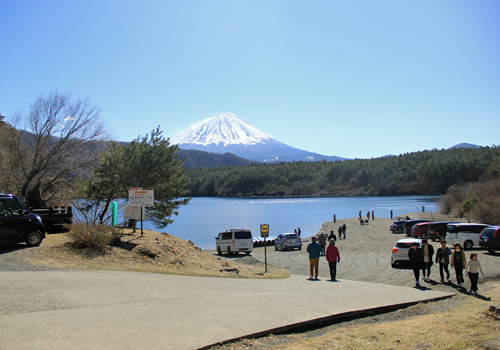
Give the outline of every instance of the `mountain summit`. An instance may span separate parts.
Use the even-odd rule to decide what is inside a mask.
[[[302,160],[306,161],[331,160],[341,160],[345,159],[335,156],[331,157],[305,151],[289,146],[273,138],[252,126],[242,119],[235,115],[230,113],[218,115],[209,119],[202,124],[189,129],[188,131],[176,137],[171,139],[171,144],[179,144],[180,149],[192,149],[217,153],[225,153],[229,152],[241,157],[262,162],[291,161],[297,161]]]
[[[242,119],[235,115],[230,113],[218,115],[209,119],[201,125],[191,128],[183,134],[173,139],[172,143],[208,146],[212,145],[219,146],[225,146],[237,144],[246,145],[254,145],[260,143],[271,141],[277,141],[249,124]]]

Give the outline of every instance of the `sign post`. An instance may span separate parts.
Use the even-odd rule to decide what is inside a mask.
[[[154,206],[154,190],[138,190],[134,189],[129,191],[129,205],[134,206],[140,206],[141,208],[140,212],[141,228],[141,238],[143,235],[143,212],[142,207],[149,206]]]
[[[269,225],[267,224],[261,224],[260,227],[261,233],[261,237],[265,238],[264,239],[265,260],[265,273],[267,273],[267,248],[266,250],[267,242],[267,238],[269,235]]]

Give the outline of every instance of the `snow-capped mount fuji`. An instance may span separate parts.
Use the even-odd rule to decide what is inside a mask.
[[[218,115],[209,119],[202,124],[194,127],[190,129],[186,132],[170,140],[170,144],[178,144],[181,149],[192,149],[216,153],[225,153],[229,152],[241,157],[262,162],[291,161],[295,161],[302,160],[306,161],[331,160],[344,160],[344,158],[333,156],[326,156],[301,150],[287,145],[275,139],[252,126],[242,119],[235,115],[230,113]]]

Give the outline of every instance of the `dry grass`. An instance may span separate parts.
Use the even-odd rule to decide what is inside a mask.
[[[500,305],[500,282],[490,282],[484,286],[490,290],[485,295],[491,298],[491,301],[471,296],[463,296],[463,303],[459,306],[451,308],[445,312],[413,317],[405,320],[337,329],[315,338],[306,338],[299,334],[291,336],[292,340],[284,344],[271,347],[269,349],[285,349],[289,350],[306,349],[412,349],[416,348],[449,349],[483,349],[482,344],[489,340],[500,338],[500,321],[495,321],[493,317],[487,314],[490,305]]]
[[[126,229],[121,237],[119,245],[109,247],[103,252],[88,249],[84,250],[75,247],[67,235],[61,234],[48,235],[36,252],[29,257],[30,262],[37,265],[74,269],[93,270],[121,270],[173,274],[220,277],[267,278],[285,278],[289,276],[287,271],[278,267],[268,266],[268,272],[264,273],[265,269],[264,264],[256,261],[252,266],[239,264],[237,260],[229,262],[221,260],[200,250],[189,241],[182,240],[169,234],[146,230],[142,238],[139,232],[133,234],[131,229]]]

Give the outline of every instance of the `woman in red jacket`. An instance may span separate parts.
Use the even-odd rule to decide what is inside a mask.
[[[329,264],[331,279],[333,282],[337,281],[336,278],[336,266],[339,261],[340,263],[340,256],[339,251],[335,244],[335,240],[330,240],[330,243],[326,251],[326,258]]]

